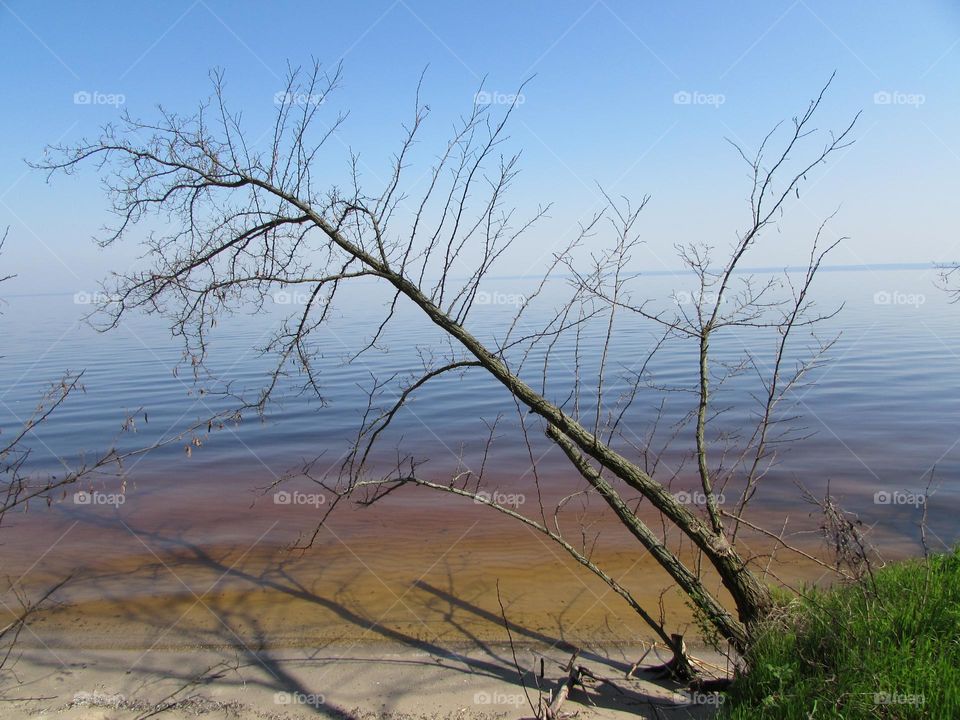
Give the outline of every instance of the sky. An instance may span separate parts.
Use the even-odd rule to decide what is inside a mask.
[[[49,180],[24,162],[41,158],[46,144],[77,142],[118,117],[121,108],[142,119],[155,119],[158,105],[187,114],[211,94],[210,69],[226,73],[228,101],[256,137],[269,125],[287,67],[319,61],[329,69],[343,63],[343,85],[322,112],[350,111],[319,174],[341,180],[349,150],[359,152],[369,191],[378,189],[413,111],[416,83],[426,68],[421,96],[432,110],[419,147],[423,170],[443,147],[455,120],[478,101],[501,105],[522,88],[506,149],[522,152],[521,169],[511,200],[522,216],[551,201],[551,215],[516,247],[507,271],[533,274],[600,204],[600,186],[612,196],[651,197],[638,229],[645,242],[630,261],[638,271],[678,268],[674,245],[703,241],[725,250],[749,218],[747,168],[728,140],[751,152],[774,125],[801,112],[836,71],[815,126],[825,131],[842,129],[859,112],[852,145],[814,172],[773,233],[755,251],[750,264],[781,266],[802,260],[816,226],[835,210],[828,237],[848,237],[832,258],[835,264],[927,262],[960,258],[956,218],[960,140],[960,4],[944,0],[910,2],[791,0],[662,3],[608,0],[452,2],[393,0],[347,3],[180,0],[158,3],[0,1],[0,41],[5,102],[0,121],[0,229],[10,226],[0,274],[17,273],[4,293],[87,291],[105,274],[137,265],[136,242],[102,251],[90,240],[111,217],[95,171]]]

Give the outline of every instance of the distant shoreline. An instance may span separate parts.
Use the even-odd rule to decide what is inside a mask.
[[[866,272],[908,270],[927,270],[936,269],[942,264],[938,262],[917,262],[915,263],[878,263],[823,265],[819,267],[819,272]],[[797,272],[803,272],[807,270],[806,266],[758,266],[738,269],[735,274]],[[626,269],[624,274],[636,274],[642,276],[668,276],[693,274],[692,270],[684,268],[674,269]],[[56,292],[9,293],[2,296],[7,298],[52,297],[74,295],[75,289]],[[539,280],[541,275],[489,275],[488,280]],[[570,274],[558,274],[551,276],[556,279],[571,278]]]
[[[821,265],[817,272],[863,272],[913,270],[930,270],[939,268],[942,262],[918,262],[916,263],[877,263]],[[755,273],[786,273],[806,272],[808,267],[797,265],[795,266],[763,266],[739,268],[733,273],[739,275]],[[623,270],[623,275],[656,276],[678,276],[695,274],[693,270],[687,268],[665,269],[633,269],[627,268]],[[530,279],[535,278],[539,280],[539,276],[514,275],[516,276],[503,275],[505,276],[487,276],[492,280]],[[568,278],[573,276],[567,274],[555,274],[554,278]]]

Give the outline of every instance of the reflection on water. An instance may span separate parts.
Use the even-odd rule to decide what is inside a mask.
[[[370,287],[344,295],[338,320],[317,339],[325,403],[311,402],[287,386],[262,422],[252,416],[211,436],[188,457],[181,442],[129,464],[124,485],[109,478],[86,488],[94,493],[76,503],[72,491],[49,507],[33,506],[4,530],[6,571],[43,579],[76,567],[116,576],[75,586],[73,600],[184,592],[176,573],[154,571],[168,561],[190,567],[184,552],[225,551],[233,561],[247,548],[259,574],[277,560],[272,554],[313,529],[323,501],[280,501],[259,492],[292,466],[320,455],[316,469],[336,472],[361,418],[369,376],[416,372],[421,351],[437,344],[438,334],[406,307],[375,349],[350,364],[343,363],[378,324],[384,300]],[[933,471],[935,492],[927,508],[932,545],[956,541],[960,426],[960,311],[933,287],[933,273],[918,271],[823,272],[815,291],[825,311],[844,303],[844,311],[820,331],[825,337],[843,331],[826,364],[794,396],[788,412],[803,415],[797,429],[807,437],[782,453],[757,498],[757,513],[779,528],[788,514],[790,531],[811,531],[817,524],[799,498],[798,482],[820,493],[827,487],[900,554],[914,549],[921,513],[910,493],[922,493]],[[257,391],[272,367],[257,351],[292,305],[279,304],[263,315],[231,317],[213,332],[210,376],[195,385],[188,368],[175,373],[182,350],[157,318],[135,318],[104,336],[77,321],[90,306],[75,304],[72,294],[9,298],[3,319],[6,340],[0,369],[0,421],[6,435],[31,412],[43,387],[66,371],[84,371],[85,394],[72,398],[51,421],[35,430],[33,464],[53,468],[52,451],[74,459],[116,441],[123,447],[150,443],[226,406],[210,390]],[[297,576],[376,593],[378,578],[397,588],[408,587],[445,549],[455,547],[440,566],[469,585],[496,572],[532,592],[538,584],[530,569],[551,566],[551,553],[522,529],[458,498],[412,492],[389,498],[381,509],[339,511],[312,551],[297,561]],[[433,380],[397,418],[377,458],[386,470],[397,445],[430,461],[420,469],[441,479],[460,463],[477,466],[487,437],[484,422],[503,414],[486,471],[493,487],[536,502],[531,463],[509,396],[480,372]],[[655,329],[625,319],[611,353],[609,396],[614,402],[626,385],[615,378],[635,368],[655,341]],[[546,507],[581,485],[560,454],[536,434],[530,438]],[[729,433],[756,418],[756,377],[744,372],[721,386],[716,403],[729,408],[720,425]],[[696,360],[689,343],[667,346],[649,367],[660,384],[691,386]],[[627,573],[635,547],[596,506],[582,510],[604,536],[597,550]],[[735,362],[748,349],[761,367],[773,350],[772,339],[738,330],[716,338],[717,361]],[[625,416],[623,449],[649,436],[662,395],[646,391]],[[556,399],[568,396],[575,372],[572,343],[557,346],[548,393]],[[476,308],[469,325],[481,338],[500,337],[510,304],[493,302]],[[692,488],[692,466],[681,466],[689,432],[664,454],[662,472],[678,471],[675,489]],[[644,281],[644,293],[659,298],[682,294],[693,279],[656,276]],[[583,375],[597,367],[601,335],[599,327],[584,333]],[[660,427],[668,427],[689,409],[689,396],[670,394]],[[490,289],[492,299],[530,292],[523,283],[499,279]],[[533,328],[548,316],[549,298],[560,298],[564,288],[557,282],[540,312],[526,321]],[[136,410],[137,434],[119,433],[124,416]],[[318,489],[302,482],[288,489],[308,495]],[[535,356],[528,365],[532,380],[540,376]],[[347,577],[359,568],[369,584]],[[584,586],[572,573],[570,593]],[[799,535],[798,542],[815,545],[812,535]],[[490,601],[489,583],[476,591]],[[799,351],[813,342],[800,334]]]

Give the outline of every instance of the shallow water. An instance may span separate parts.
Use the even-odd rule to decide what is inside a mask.
[[[272,563],[271,554],[314,528],[322,503],[282,505],[260,491],[305,459],[320,456],[314,471],[335,475],[367,400],[361,385],[375,375],[416,372],[419,350],[436,347],[437,333],[405,307],[377,347],[350,364],[343,363],[377,325],[385,298],[374,288],[360,286],[342,297],[336,322],[317,336],[325,406],[295,393],[292,380],[281,385],[280,399],[261,421],[252,416],[209,436],[187,456],[183,440],[127,463],[123,477],[103,477],[84,488],[107,494],[123,492],[123,505],[78,504],[71,490],[48,507],[38,504],[11,519],[3,531],[6,572],[45,582],[75,568],[124,568],[108,592],[113,597],[183,592],[184,583],[174,574],[135,572],[137,560],[168,559],[185,548],[257,549],[258,572]],[[960,309],[935,288],[932,270],[824,271],[817,280],[816,297],[825,312],[843,304],[843,311],[818,330],[824,338],[842,332],[824,364],[783,410],[801,415],[797,433],[806,436],[786,449],[757,496],[756,512],[778,529],[789,515],[788,532],[814,531],[818,520],[799,496],[798,481],[818,494],[829,488],[895,556],[916,550],[922,511],[909,493],[922,494],[933,471],[933,494],[927,506],[931,545],[939,548],[960,538],[954,516],[960,509],[960,343]],[[132,317],[114,332],[98,334],[80,320],[91,307],[73,295],[8,297],[2,320],[5,339],[0,374],[0,423],[6,436],[29,415],[44,388],[65,371],[83,371],[84,389],[32,433],[33,467],[56,468],[53,452],[71,461],[109,446],[134,447],[152,442],[226,407],[215,395],[229,381],[233,390],[256,392],[268,376],[271,361],[256,352],[296,303],[276,303],[263,314],[229,317],[214,330],[209,366],[217,376],[194,382],[188,367],[178,369],[182,349],[159,317]],[[581,485],[577,477],[534,427],[528,452],[508,394],[477,371],[429,382],[417,399],[400,412],[373,465],[388,473],[397,445],[428,461],[419,471],[442,481],[459,463],[477,470],[487,437],[484,423],[504,414],[485,470],[489,488],[520,496],[534,509],[536,493],[529,452],[533,454],[546,508]],[[331,528],[317,537],[317,564],[329,553],[362,546],[355,556],[338,559],[392,586],[413,583],[429,560],[456,544],[460,578],[481,578],[494,567],[523,586],[524,571],[550,561],[540,547],[524,553],[516,543],[531,543],[524,529],[488,519],[483,508],[454,497],[411,491],[388,499],[380,510],[338,509]],[[638,366],[655,339],[652,327],[624,319],[608,361],[609,403],[626,387],[616,376]],[[468,325],[481,338],[502,337],[513,296],[532,291],[522,280],[491,280],[491,304],[477,307]],[[735,431],[756,416],[756,376],[748,372],[729,379],[717,392],[717,406],[730,407],[717,426]],[[689,387],[694,380],[695,356],[689,342],[667,345],[650,365],[657,383]],[[715,340],[716,359],[733,363],[749,349],[760,367],[769,360],[772,339],[737,330]],[[624,418],[622,447],[648,436],[662,394],[644,391]],[[576,371],[572,343],[558,344],[547,393],[560,400],[568,395]],[[611,559],[632,551],[633,545],[594,505],[582,510],[604,535],[597,552]],[[688,430],[663,456],[663,478],[676,473],[675,489],[692,489],[692,466],[680,463],[690,446]],[[692,284],[692,276],[642,278],[644,297],[681,296]],[[586,329],[579,371],[585,379],[596,369],[602,343],[601,326]],[[689,409],[689,395],[670,393],[660,431]],[[566,290],[559,281],[548,287],[539,310],[526,322],[535,327]],[[100,581],[76,586],[69,598],[93,600],[106,592]],[[137,433],[119,432],[128,412],[137,418]],[[814,534],[799,534],[795,540],[810,548],[818,545]],[[300,480],[289,488],[315,494],[318,489]],[[530,361],[528,381],[540,379],[536,361]],[[810,342],[799,333],[800,350]]]

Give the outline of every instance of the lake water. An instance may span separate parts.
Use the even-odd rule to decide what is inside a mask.
[[[933,270],[822,271],[814,291],[824,311],[843,304],[843,312],[818,329],[823,338],[841,333],[822,365],[794,395],[786,413],[800,415],[803,439],[786,448],[757,496],[756,512],[779,529],[788,514],[801,541],[813,546],[816,520],[799,497],[797,481],[821,494],[827,486],[896,555],[915,551],[922,512],[910,493],[921,494],[934,472],[927,518],[934,548],[957,542],[960,493],[960,309],[935,287]],[[320,456],[314,471],[336,473],[365,406],[369,377],[416,372],[420,353],[438,347],[438,334],[409,308],[403,308],[377,348],[345,365],[382,316],[384,297],[374,286],[359,286],[343,294],[334,324],[316,336],[325,406],[295,393],[290,379],[262,421],[252,416],[209,436],[188,455],[181,441],[129,462],[122,478],[103,477],[83,487],[105,493],[124,492],[120,507],[76,504],[73,491],[12,518],[2,531],[8,572],[27,571],[47,579],[77,566],[191,549],[279,548],[314,528],[318,507],[282,507],[258,492],[305,459]],[[160,318],[131,316],[119,329],[100,335],[80,320],[90,308],[83,294],[7,297],[2,318],[4,339],[0,375],[0,424],[6,437],[32,412],[42,391],[65,371],[83,371],[84,389],[30,435],[32,468],[56,468],[54,453],[72,462],[118,442],[121,448],[148,444],[226,407],[214,394],[200,393],[187,367],[178,370],[183,350]],[[373,465],[387,473],[399,447],[427,461],[419,471],[442,482],[461,463],[475,470],[482,459],[488,423],[503,414],[485,470],[491,488],[535,498],[531,451],[547,507],[582,483],[534,426],[531,450],[523,442],[510,395],[480,372],[472,370],[430,382],[413,403],[399,414]],[[336,511],[333,536],[319,535],[320,549],[367,547],[366,560],[396,551],[378,577],[405,564],[408,575],[469,526],[473,535],[457,549],[469,567],[497,564],[505,574],[539,562],[536,554],[500,548],[495,560],[483,549],[504,541],[504,524],[486,519],[490,511],[453,497],[402,492],[379,508]],[[282,296],[266,313],[227,317],[212,334],[210,367],[217,377],[200,379],[203,388],[254,391],[262,386],[272,365],[256,351],[286,314],[297,309],[297,297]],[[607,363],[611,403],[626,386],[617,376],[637,367],[657,336],[648,324],[624,319]],[[478,306],[467,325],[481,338],[502,337],[514,297],[532,291],[529,282],[501,279],[489,282],[490,304]],[[717,406],[729,408],[717,426],[734,433],[756,416],[756,375],[746,371],[717,390]],[[649,367],[658,383],[687,388],[695,381],[695,348],[681,341],[667,346]],[[644,390],[624,419],[621,446],[627,453],[649,435],[662,394]],[[716,337],[716,360],[733,363],[749,349],[761,367],[770,358],[771,338],[738,330]],[[693,437],[688,429],[664,454],[661,469],[678,489],[692,488],[694,466],[681,463]],[[572,342],[557,346],[547,393],[558,400],[568,396],[576,370]],[[692,276],[655,275],[640,279],[636,296],[670,298],[691,289]],[[140,577],[129,569],[110,586],[114,594],[155,593],[176,587],[178,578]],[[600,355],[602,326],[584,331],[580,374],[588,378]],[[690,395],[671,392],[660,424],[661,433],[689,409]],[[535,327],[566,291],[562,280],[547,287],[541,309],[526,322]],[[103,585],[91,585],[70,597],[91,599],[105,592]],[[137,433],[120,433],[125,415],[136,411]],[[528,379],[540,381],[537,363],[530,360]],[[612,554],[630,546],[624,539],[610,544]],[[311,485],[300,481],[290,487],[310,493]],[[715,436],[712,450],[718,458],[723,442]],[[809,342],[798,333],[801,350]]]

